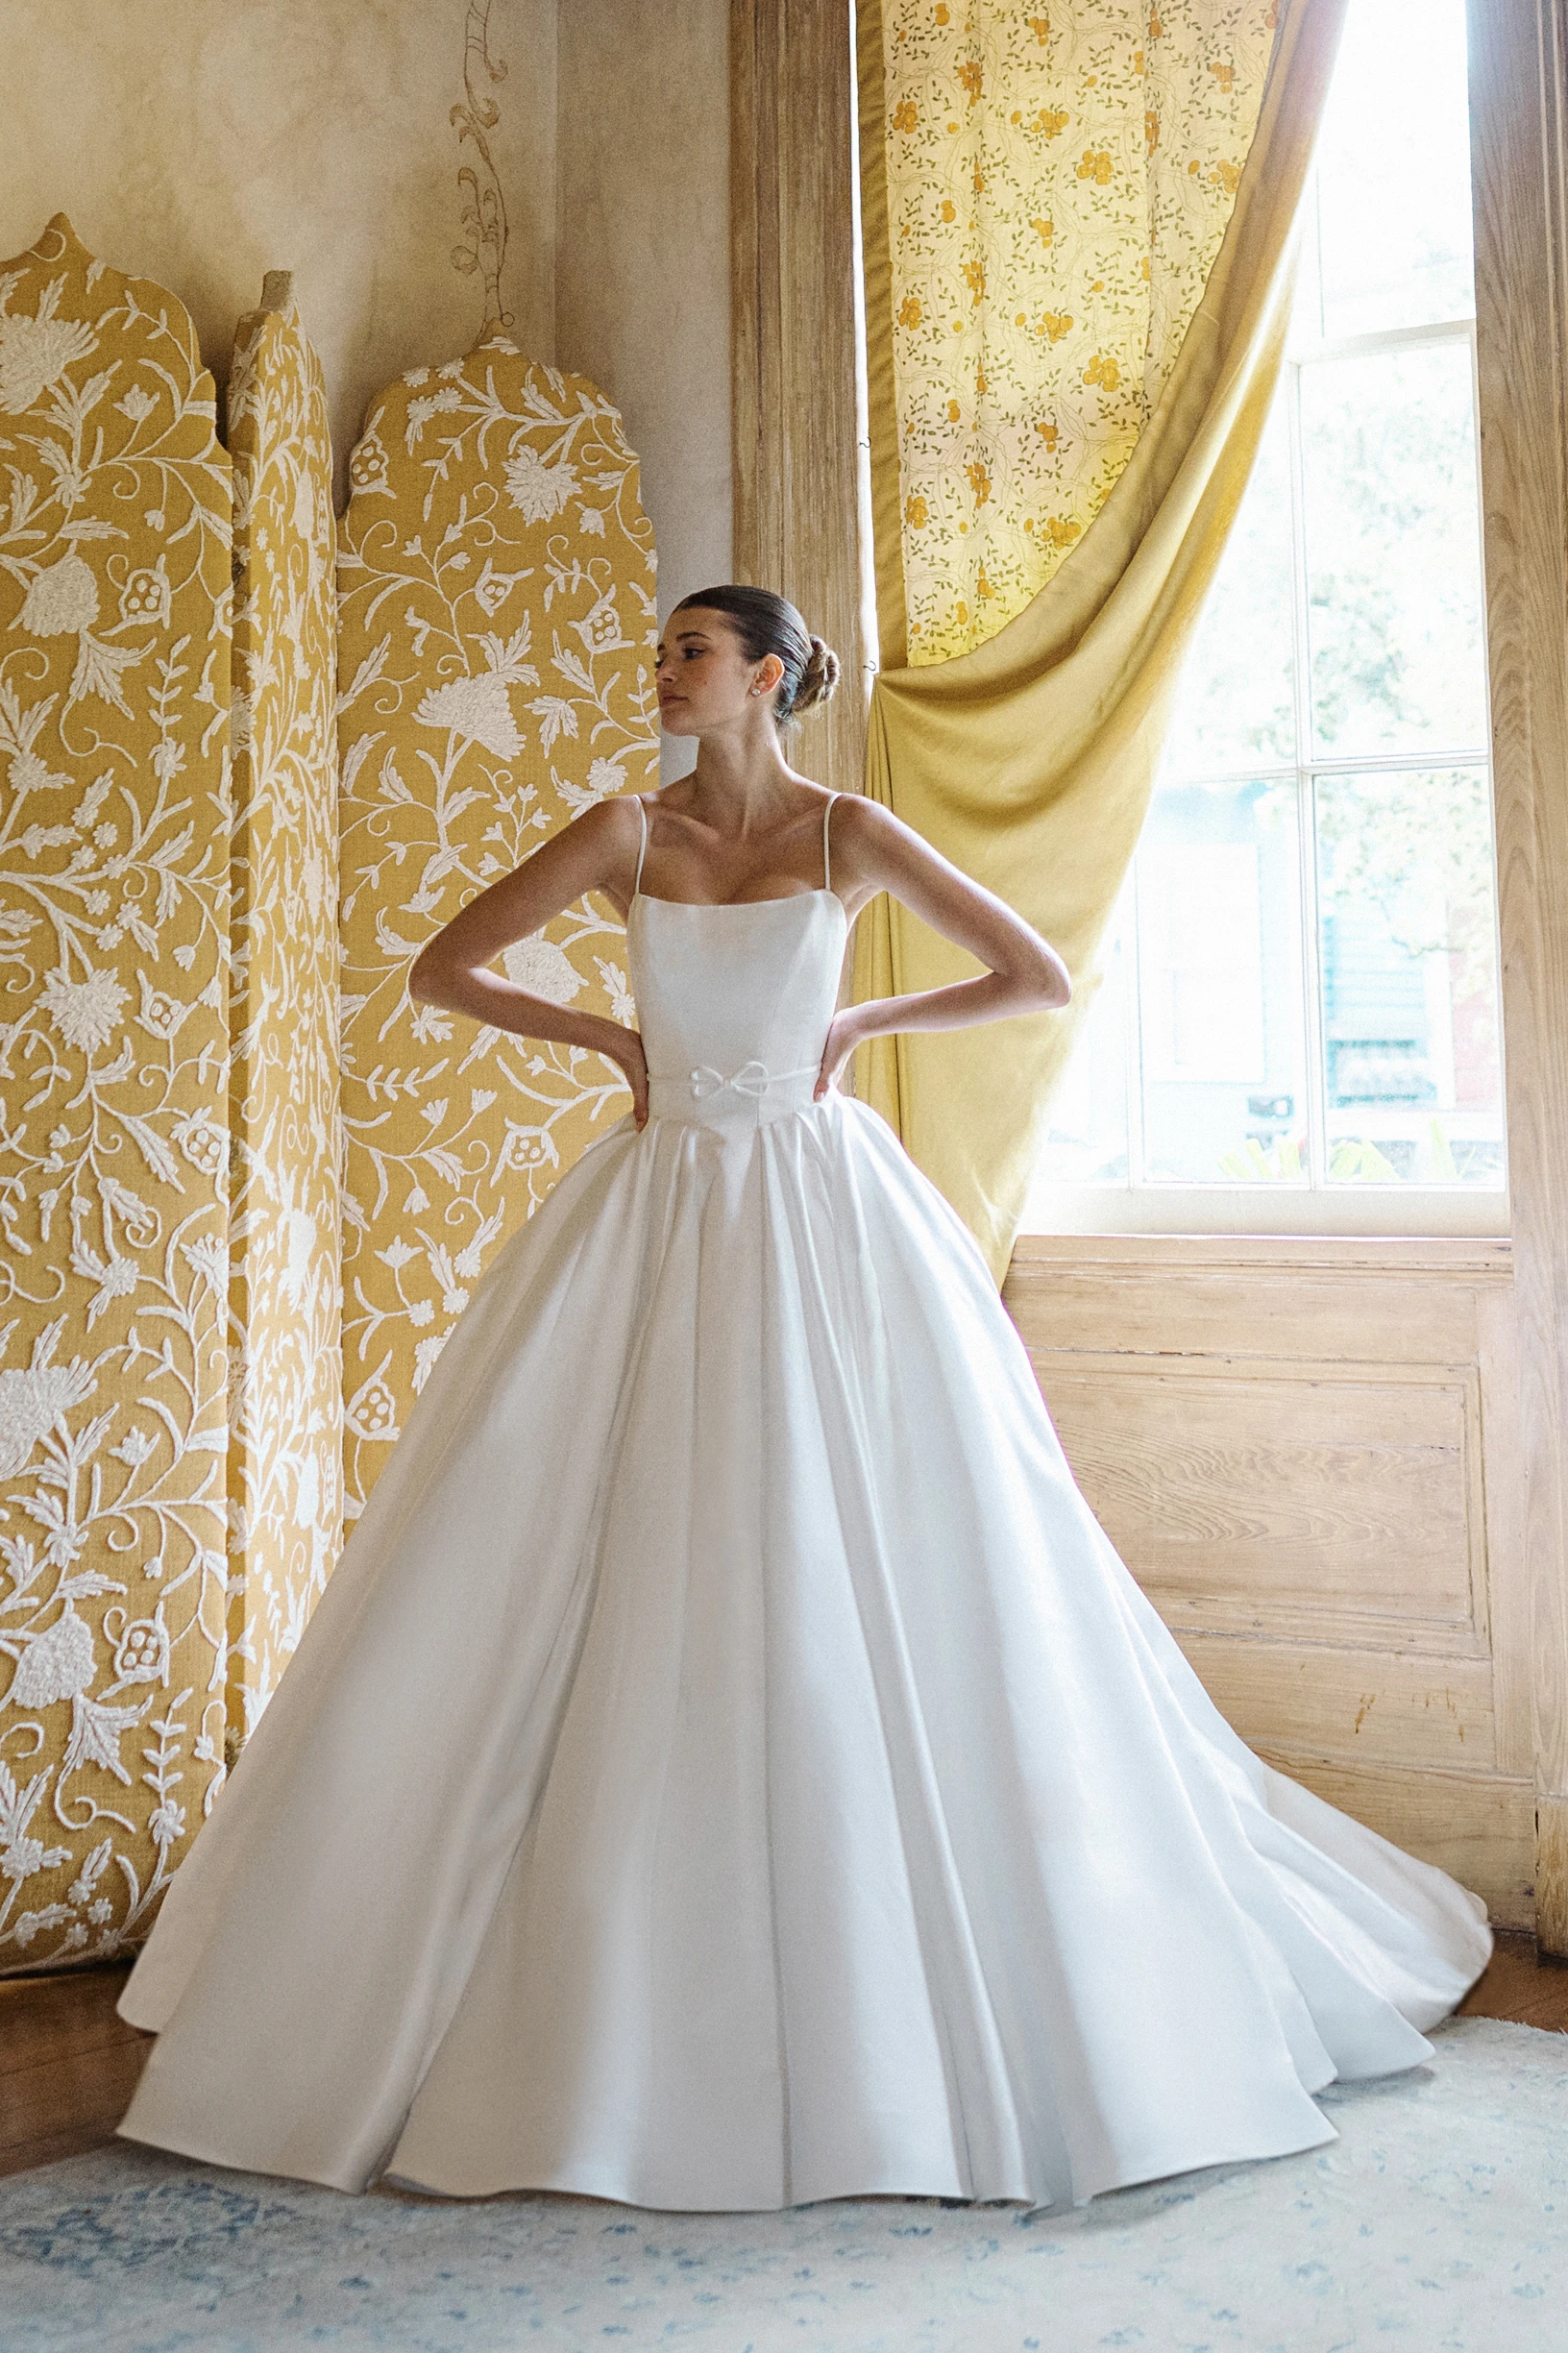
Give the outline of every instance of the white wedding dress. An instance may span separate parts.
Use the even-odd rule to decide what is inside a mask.
[[[812,1091],[846,941],[844,904],[823,889],[724,906],[633,898],[627,940],[651,1083],[649,1125],[625,1122],[589,1150],[501,1255],[441,1358],[276,1696],[171,1890],[120,2009],[159,2035],[122,2132],[205,2160],[359,2190],[380,2176],[452,2194],[549,2187],[665,2209],[754,2209],[868,2192],[1051,2203],[1215,2163],[1299,2151],[1335,2137],[1311,2095],[1330,2082],[1410,2068],[1491,1948],[1481,1902],[1256,1761],[1217,1713],[1075,1489],[1017,1337],[968,1232],[869,1108]]]

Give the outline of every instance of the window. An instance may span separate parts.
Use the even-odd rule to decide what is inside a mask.
[[[1190,654],[1149,819],[1102,956],[1103,982],[1059,1097],[1026,1227],[1327,1231],[1503,1231],[1507,1227],[1477,453],[1464,0],[1428,0],[1417,43],[1403,0],[1353,0],[1305,208],[1300,278],[1287,358],[1259,460]]]

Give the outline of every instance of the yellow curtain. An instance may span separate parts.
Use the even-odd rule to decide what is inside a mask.
[[[999,411],[993,466],[984,456],[989,412],[960,409],[949,445],[928,429],[936,343],[908,358],[907,257],[922,203],[927,244],[935,170],[913,182],[897,144],[919,133],[919,101],[899,82],[900,28],[950,12],[901,0],[862,0],[859,12],[874,519],[884,666],[871,699],[866,788],[969,873],[1014,904],[1062,950],[1079,987],[1069,1013],[1005,1022],[986,1031],[880,1040],[862,1054],[859,1086],[969,1224],[1001,1279],[1044,1131],[1047,1101],[1093,991],[1092,958],[1143,821],[1179,667],[1244,488],[1277,379],[1287,319],[1292,229],[1346,0],[1287,0],[1278,11],[1197,0],[1185,10],[1100,4],[1029,18],[1017,8],[969,11],[970,54],[947,60],[953,85],[986,112],[968,137],[984,151],[968,179],[991,181],[986,125],[1007,124],[1015,195],[979,263],[987,315],[1015,319],[1014,341],[978,327],[984,383],[1006,380],[991,351],[1002,347],[1018,391]],[[1043,419],[1073,441],[1042,548],[1038,484],[1012,462],[1028,366],[1052,347],[1006,279],[1035,211],[1015,119],[1021,31],[1040,27],[1045,58],[1063,41],[1061,105],[1036,107],[1036,120],[1064,113],[1074,86],[1086,110],[1059,130],[1074,161],[1076,275],[1062,278],[1051,313],[1079,334],[1083,282],[1138,348],[1137,283],[1145,288],[1143,379],[1119,409],[1079,402],[1070,418],[1048,359],[1036,367]],[[858,926],[856,997],[932,988],[974,971],[973,961],[883,898]],[[1092,112],[1115,60],[1143,25],[1139,85],[1179,15],[1185,34],[1182,105],[1139,106],[1115,139]],[[1273,41],[1253,117],[1211,102],[1208,82],[1231,101],[1261,34]],[[1085,394],[1120,390],[1123,363],[1096,327],[1094,348],[1077,371]],[[1138,201],[1094,208],[1126,169],[1134,127],[1144,151]],[[1177,234],[1166,227],[1182,180],[1207,192]],[[904,663],[908,644],[964,650]],[[1180,167],[1164,181],[1150,166],[1164,148]],[[952,557],[943,570],[932,522],[943,522]],[[990,634],[992,607],[1014,616]]]

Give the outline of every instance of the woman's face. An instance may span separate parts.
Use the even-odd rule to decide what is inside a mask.
[[[675,736],[698,736],[713,729],[746,723],[748,713],[766,717],[785,670],[777,655],[768,655],[760,663],[749,661],[726,616],[699,606],[681,609],[673,614],[656,652],[655,683],[664,731]]]

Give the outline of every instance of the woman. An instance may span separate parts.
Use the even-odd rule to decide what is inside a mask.
[[[780,598],[725,586],[677,607],[657,663],[664,726],[699,744],[693,775],[656,795],[597,806],[463,911],[418,958],[414,993],[494,1026],[606,1054],[626,1074],[632,1115],[584,1156],[498,1261],[441,1360],[271,1706],[170,1895],[120,2006],[160,2036],[122,2131],[196,2156],[359,2190],[380,2176],[451,2194],[547,2187],[669,2208],[758,2208],[868,2192],[1052,2202],[1219,2162],[1296,2151],[1335,2138],[1311,2095],[1333,2080],[1407,2069],[1488,1958],[1480,1902],[1257,1762],[1222,1721],[1075,1491],[1020,1346],[970,1238],[878,1119],[833,1085],[860,1041],[1064,1004],[1067,975],[1037,935],[876,806],[830,797],[788,767],[779,729],[832,690],[837,663]],[[499,952],[592,890],[625,909],[639,1032],[530,996],[491,969]],[[886,889],[989,968],[955,987],[833,1012],[848,922]]]

